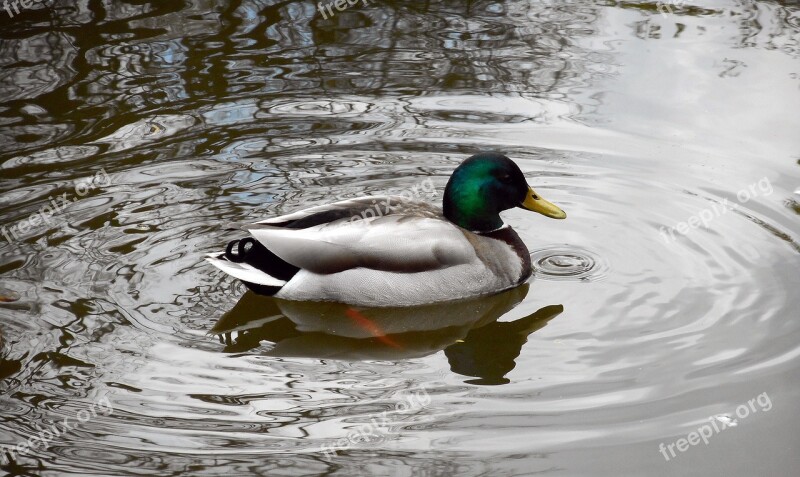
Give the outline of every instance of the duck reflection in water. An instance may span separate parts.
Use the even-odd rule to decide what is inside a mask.
[[[286,301],[247,292],[236,305],[217,322],[211,333],[219,335],[225,352],[236,353],[258,350],[267,356],[354,360],[397,360],[422,357],[444,350],[453,372],[475,378],[467,383],[486,385],[504,384],[510,382],[505,375],[515,367],[515,361],[529,335],[544,326],[563,311],[562,305],[546,306],[527,316],[510,322],[497,322],[499,318],[517,306],[527,296],[528,284],[496,295],[461,301],[402,308],[364,308],[335,303],[318,303]]]

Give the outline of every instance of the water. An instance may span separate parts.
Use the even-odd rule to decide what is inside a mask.
[[[72,427],[1,467],[9,475],[614,475],[795,475],[800,464],[799,363],[800,167],[800,9],[795,2],[678,1],[662,16],[656,3],[473,1],[359,3],[325,20],[312,2],[60,2],[35,5],[10,18],[0,9],[0,210],[5,236],[0,244],[0,401],[0,445],[11,447],[66,418]],[[484,149],[502,150],[518,162],[537,191],[569,213],[566,221],[554,221],[516,209],[504,214],[531,249],[536,274],[529,287],[451,307],[375,311],[276,302],[254,296],[201,260],[236,236],[231,225],[345,197],[408,191],[437,203],[451,170],[469,154]],[[679,444],[714,423],[718,428],[705,443]],[[43,207],[50,218],[28,220]]]

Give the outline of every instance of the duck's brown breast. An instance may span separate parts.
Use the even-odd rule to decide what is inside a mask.
[[[505,227],[494,231],[480,234],[481,236],[497,240],[506,243],[516,254],[520,260],[522,267],[517,283],[521,283],[528,279],[532,273],[532,266],[530,254],[525,244],[514,230],[510,227]]]

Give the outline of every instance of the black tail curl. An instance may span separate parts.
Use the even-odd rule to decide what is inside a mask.
[[[262,246],[252,238],[246,238],[239,240],[233,240],[227,245],[225,253],[225,258],[229,261],[236,263],[240,263],[247,262],[247,255],[258,246],[266,250],[268,250]],[[237,247],[237,254],[233,254],[234,247]],[[253,246],[248,251],[247,246],[249,244]]]
[[[258,269],[271,276],[284,281],[289,281],[301,269],[283,260],[253,238],[249,237],[243,239],[230,241],[227,246],[224,255],[226,260],[236,263],[245,263]],[[243,281],[247,287],[258,294],[265,295],[274,295],[281,287],[267,286]]]

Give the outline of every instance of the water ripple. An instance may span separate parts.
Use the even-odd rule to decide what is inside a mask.
[[[538,279],[561,280],[575,280],[590,281],[602,279],[607,272],[607,264],[589,251],[568,247],[550,247],[533,251],[531,255],[534,277]]]

